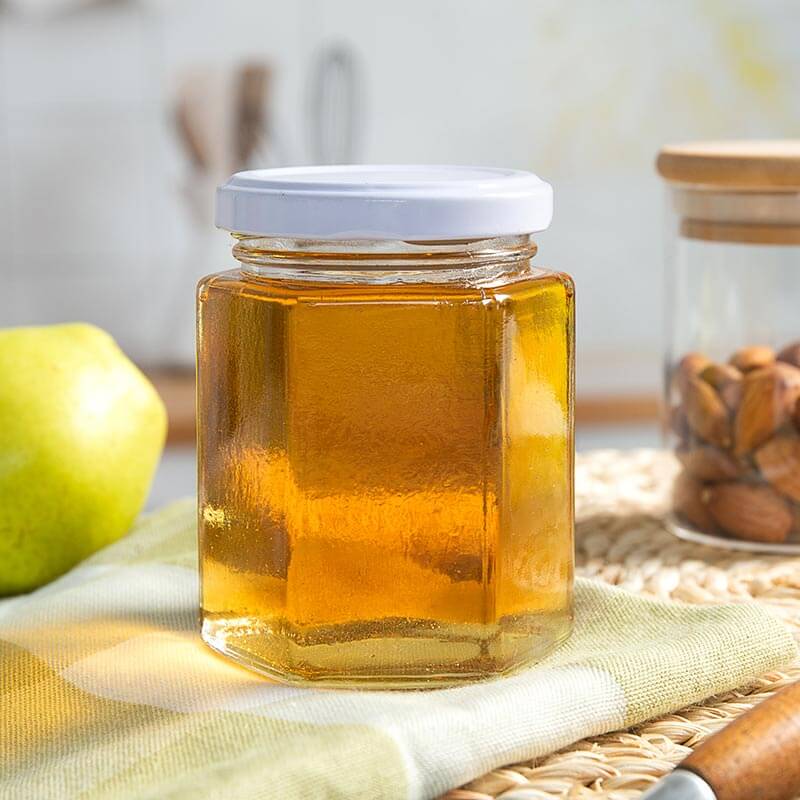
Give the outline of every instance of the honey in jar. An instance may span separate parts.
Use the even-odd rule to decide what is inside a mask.
[[[236,268],[204,278],[198,289],[199,534],[203,638],[211,647],[243,664],[285,682],[384,687],[437,686],[501,675],[536,661],[569,634],[573,562],[573,284],[567,275],[535,267],[533,234],[550,223],[551,188],[532,174],[498,169],[399,166],[283,169],[239,173],[218,191],[217,224],[233,232]]]

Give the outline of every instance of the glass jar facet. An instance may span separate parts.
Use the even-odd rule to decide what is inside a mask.
[[[198,291],[199,522],[203,637],[213,648],[283,681],[384,686],[436,685],[502,674],[539,658],[570,631],[573,560],[572,432],[573,285],[567,276],[534,268],[529,237],[466,243],[316,242],[240,237],[234,251],[244,267],[205,278]]]

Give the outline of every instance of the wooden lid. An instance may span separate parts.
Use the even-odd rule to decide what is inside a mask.
[[[687,218],[682,220],[680,226],[680,235],[685,238],[708,241],[729,242],[752,244],[791,245],[800,245],[800,226],[759,224],[727,223]]]
[[[657,171],[668,181],[709,186],[751,189],[800,189],[800,140],[778,140],[744,141],[700,142],[666,146],[660,151],[657,161]]]

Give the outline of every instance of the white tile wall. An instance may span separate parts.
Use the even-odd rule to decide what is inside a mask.
[[[5,31],[3,69],[0,79],[0,91],[4,92],[6,107],[12,111],[24,112],[37,119],[50,119],[59,112],[71,114],[78,110],[92,111],[121,109],[126,111],[152,101],[148,64],[152,56],[152,31],[147,13],[137,4],[99,5],[90,11],[43,20],[8,14],[4,15]]]
[[[61,274],[74,285],[48,307],[10,301],[0,292],[0,322],[48,319],[68,311],[108,324],[132,353],[146,359],[164,354],[163,331],[171,328],[169,357],[191,358],[191,286],[197,274],[220,267],[225,249],[222,238],[190,231],[180,193],[187,165],[172,133],[167,112],[179,71],[197,63],[228,65],[244,58],[266,59],[275,65],[274,122],[286,161],[297,163],[309,160],[307,90],[312,56],[321,44],[339,41],[351,45],[364,71],[364,124],[359,136],[362,161],[478,162],[532,168],[556,184],[556,214],[552,229],[540,237],[540,262],[571,272],[578,283],[579,387],[591,392],[648,390],[660,382],[661,192],[651,164],[659,144],[674,139],[797,135],[800,130],[800,17],[794,4],[779,0],[674,0],[668,3],[537,0],[405,0],[404,4],[369,0],[229,1],[203,0],[110,4],[41,23],[0,13],[0,221],[1,276]],[[131,300],[153,274],[165,277],[146,326]],[[81,275],[94,290],[82,306]],[[31,294],[29,285],[18,288],[18,298]]]
[[[11,156],[8,138],[8,126],[2,122],[8,118],[7,98],[4,91],[0,90],[0,324],[2,324],[2,309],[13,303],[13,271],[7,255],[10,248],[12,201],[9,183]],[[6,55],[7,49],[7,24],[2,14],[0,14],[0,75],[4,75],[8,72]]]
[[[138,258],[148,256],[147,237],[143,232],[148,216],[146,191],[149,162],[147,140],[141,115],[131,108],[113,112],[90,110],[74,115],[55,111],[52,117],[12,117],[7,129],[8,140],[13,156],[10,174],[10,188],[15,201],[15,212],[12,217],[14,253],[23,257],[56,257],[60,254],[95,254],[106,257],[122,251]]]

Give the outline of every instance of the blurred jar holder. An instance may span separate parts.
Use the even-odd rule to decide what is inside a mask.
[[[796,308],[800,290],[800,141],[714,142],[663,148],[657,168],[669,185],[669,229],[672,235],[667,270],[670,301],[667,318],[672,322],[666,388],[668,439],[681,466],[673,487],[673,530],[681,537],[732,548],[778,552],[800,552],[800,317]]]

